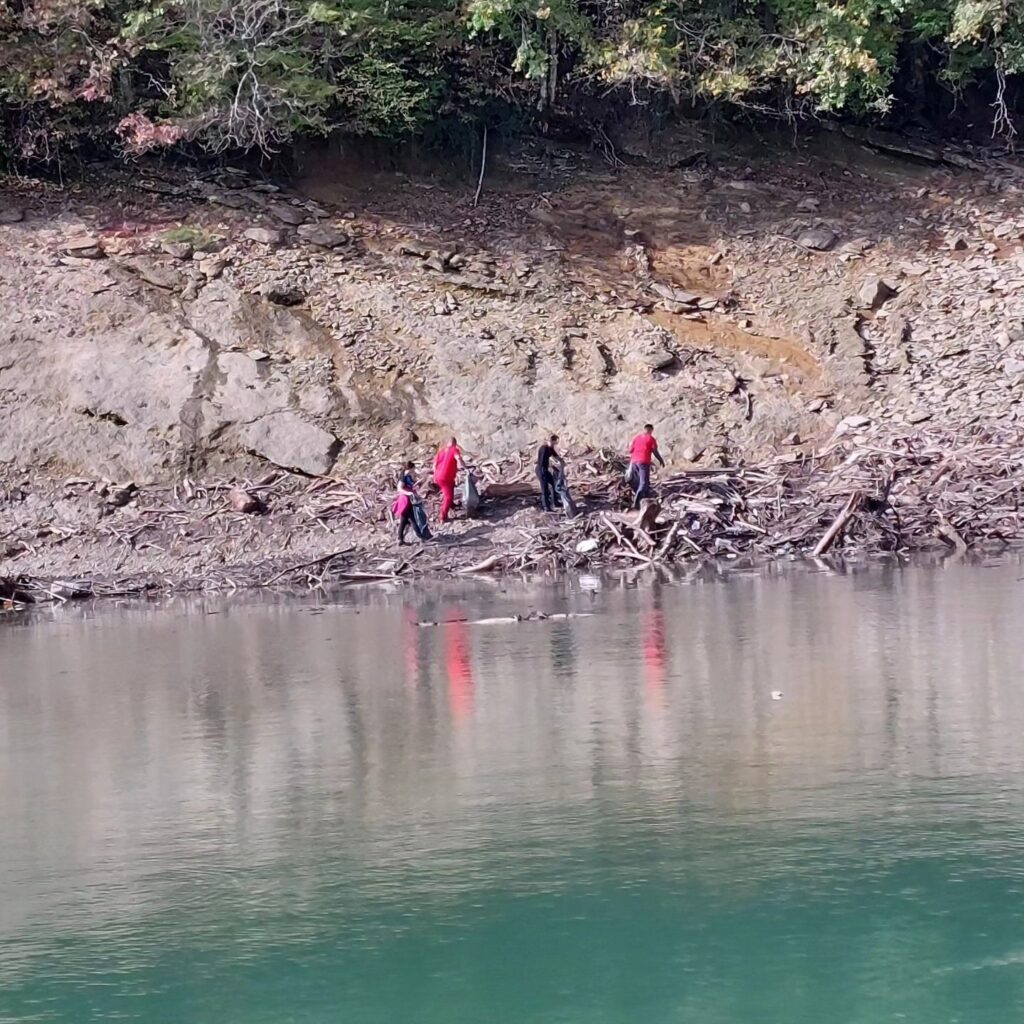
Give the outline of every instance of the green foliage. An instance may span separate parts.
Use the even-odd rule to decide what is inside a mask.
[[[183,225],[163,232],[160,237],[162,242],[171,243],[182,243],[187,244],[198,250],[203,250],[209,248],[215,248],[223,244],[222,239],[218,236],[200,227],[189,225]]]
[[[276,151],[296,137],[338,130],[387,138],[438,134],[438,125],[525,116],[556,108],[569,115],[594,101],[634,103],[655,95],[768,110],[877,116],[893,109],[896,81],[916,81],[918,89],[961,89],[986,76],[1004,97],[1005,76],[1024,74],[1024,5],[1014,0],[0,0],[0,151],[42,161],[76,148],[118,147],[129,153],[186,143],[211,149]],[[996,121],[1008,128],[1008,109],[999,101]]]
[[[590,24],[582,15],[575,0],[470,0],[468,7],[468,21],[472,35],[489,34],[515,48],[513,68],[527,79],[542,79],[550,73],[552,62],[557,59],[557,42],[560,37],[579,45],[584,44],[589,40]]]

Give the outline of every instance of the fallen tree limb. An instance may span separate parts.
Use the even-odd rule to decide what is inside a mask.
[[[954,548],[955,552],[958,556],[964,555],[968,551],[968,546],[960,534],[953,525],[940,514],[937,530],[938,534]]]
[[[279,572],[263,583],[264,586],[269,586],[291,573],[317,567],[331,561],[336,558],[353,551],[354,547],[350,546],[340,550],[311,560],[287,567]]]
[[[812,557],[819,557],[827,552],[840,537],[859,507],[863,499],[861,492],[855,490],[849,497],[844,507],[815,547],[812,552]]]
[[[473,565],[456,570],[460,574],[469,574],[495,570],[501,567],[505,558],[499,554],[495,554]]]

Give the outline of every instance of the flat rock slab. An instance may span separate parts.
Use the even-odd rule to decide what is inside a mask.
[[[331,471],[342,446],[339,440],[327,431],[306,421],[294,412],[282,412],[265,416],[250,424],[245,433],[245,443],[250,450],[282,468],[296,470],[312,475],[325,475]]]
[[[634,361],[640,365],[654,371],[663,371],[674,367],[677,363],[677,355],[665,345],[654,345],[642,349],[635,354]]]
[[[335,248],[347,245],[350,239],[347,233],[330,225],[322,224],[303,224],[298,227],[297,232],[298,237],[308,243],[326,248]]]
[[[138,276],[142,280],[155,287],[171,291],[179,291],[185,286],[187,279],[184,273],[175,267],[167,264],[138,260],[128,262],[127,264]]]
[[[830,249],[836,244],[837,236],[833,229],[823,226],[806,229],[798,235],[796,240],[798,244],[806,248],[818,251],[826,251]]]
[[[666,300],[686,306],[696,306],[701,300],[701,296],[661,282],[655,282],[650,289],[653,293]]]
[[[271,246],[279,244],[281,240],[281,232],[275,229],[260,227],[248,228],[243,234],[243,238],[261,244]]]
[[[65,239],[58,247],[58,251],[62,254],[74,257],[78,259],[100,259],[105,255],[100,239],[93,235],[80,235]]]
[[[183,260],[191,259],[193,253],[193,249],[192,245],[186,242],[172,242],[164,241],[160,247],[162,252],[176,259]]]
[[[209,196],[209,202],[232,209],[242,209],[248,205],[250,201],[244,194],[236,193],[220,193]]]
[[[308,219],[308,215],[303,209],[293,206],[281,203],[276,203],[268,205],[268,211],[277,219],[283,223],[293,226],[303,225]]]

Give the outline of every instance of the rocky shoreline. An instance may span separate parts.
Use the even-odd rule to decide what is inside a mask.
[[[693,570],[709,563],[801,558],[830,559],[940,551],[955,556],[1002,553],[1024,539],[1021,503],[1024,484],[1024,439],[1017,431],[979,428],[959,434],[918,428],[894,435],[854,416],[842,421],[828,442],[810,451],[785,453],[758,465],[662,471],[653,500],[630,512],[621,459],[608,451],[570,454],[573,495],[580,509],[575,517],[540,512],[527,456],[479,469],[484,505],[479,519],[456,518],[427,543],[398,547],[389,513],[390,493],[372,478],[315,478],[274,472],[258,480],[192,482],[166,487],[110,486],[72,478],[55,490],[14,489],[1,496],[13,526],[0,540],[0,597],[10,609],[48,601],[274,587],[307,588],[376,580],[397,581],[478,573],[549,573],[570,570]]]

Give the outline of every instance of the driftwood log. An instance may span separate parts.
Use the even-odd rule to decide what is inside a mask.
[[[539,487],[536,483],[528,481],[496,482],[486,485],[481,492],[481,496],[486,499],[495,500],[514,498],[539,497]]]

